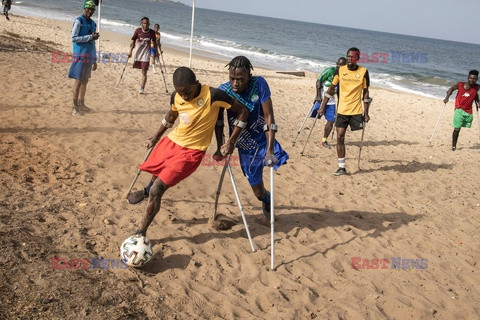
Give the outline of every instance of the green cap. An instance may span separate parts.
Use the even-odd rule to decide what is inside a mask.
[[[89,9],[94,9],[96,8],[95,3],[93,0],[89,0],[85,1],[84,5],[84,9],[88,8]]]

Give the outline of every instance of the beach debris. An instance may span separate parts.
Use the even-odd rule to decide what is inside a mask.
[[[276,73],[291,75],[301,77],[305,77],[305,72],[303,71],[277,71]]]

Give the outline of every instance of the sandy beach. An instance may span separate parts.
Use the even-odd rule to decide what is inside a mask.
[[[89,83],[85,104],[94,111],[74,118],[71,114],[73,80],[67,78],[69,63],[52,63],[52,51],[71,52],[71,23],[11,15],[11,21],[0,20],[0,76],[2,87],[0,98],[0,252],[0,318],[17,319],[342,319],[479,319],[480,243],[478,228],[480,221],[479,170],[480,140],[476,118],[471,129],[462,129],[456,151],[451,151],[453,95],[440,121],[432,146],[428,142],[443,105],[441,100],[373,87],[370,91],[373,101],[363,143],[360,169],[357,165],[361,132],[346,132],[348,176],[333,177],[337,164],[336,148],[326,149],[319,145],[325,121],[318,121],[303,155],[299,155],[314,120],[309,118],[294,147],[292,143],[314,97],[316,74],[308,72],[301,78],[255,67],[254,74],[265,77],[271,88],[279,141],[291,158],[275,175],[275,261],[276,271],[270,271],[270,226],[262,223],[261,207],[238,166],[232,166],[256,250],[252,254],[230,181],[226,178],[220,198],[219,212],[238,221],[231,230],[219,231],[211,226],[216,189],[222,166],[203,164],[194,174],[165,194],[161,209],[147,233],[153,245],[154,257],[145,267],[137,269],[52,268],[53,258],[72,259],[119,259],[119,246],[139,225],[147,201],[131,206],[123,198],[146,152],[142,142],[156,132],[169,106],[173,71],[180,66],[188,66],[188,54],[164,46],[167,92],[161,75],[150,72],[144,96],[137,94],[141,71],[132,69],[130,60],[121,83],[117,86],[124,64],[100,62]],[[228,80],[226,62],[195,56],[192,67],[201,83],[216,86]],[[129,37],[102,31],[102,52],[128,53]],[[150,178],[143,172],[133,190],[139,190]],[[265,169],[264,181],[268,184],[269,174]],[[206,153],[214,154],[214,144]]]

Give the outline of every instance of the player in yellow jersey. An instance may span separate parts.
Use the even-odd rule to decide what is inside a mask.
[[[360,50],[352,46],[347,52],[347,64],[338,68],[333,79],[332,84],[329,88],[328,92],[324,94],[324,98],[321,106],[318,112],[318,118],[324,114],[326,105],[334,93],[334,88],[339,84],[339,99],[337,109],[337,118],[335,123],[337,135],[337,144],[338,168],[334,175],[338,176],[347,174],[345,160],[345,135],[348,125],[352,131],[358,130],[362,130],[364,126],[364,122],[368,122],[370,119],[368,112],[371,101],[369,94],[369,87],[370,83],[368,70],[361,66],[357,65],[360,55]],[[363,103],[364,108],[362,108],[362,99]]]
[[[236,124],[231,135],[221,148],[222,155],[231,154],[234,150],[235,144],[242,129],[246,127],[249,113],[246,107],[219,89],[200,84],[192,70],[186,67],[178,67],[173,74],[173,82],[175,89],[171,96],[170,109],[165,116],[159,129],[153,138],[148,140],[147,147],[155,146],[147,160],[138,168],[153,175],[153,179],[148,187],[149,201],[139,229],[135,233],[145,236],[147,229],[160,209],[161,199],[166,190],[184,180],[196,170],[200,164],[211,141],[219,114],[221,108],[230,109],[238,115]],[[179,124],[165,137],[161,139],[166,130],[173,127],[176,118],[180,119]]]

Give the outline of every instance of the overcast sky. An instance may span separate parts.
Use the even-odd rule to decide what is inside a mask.
[[[346,0],[342,1],[305,0],[195,0],[196,7],[203,8],[273,17],[363,29],[404,34],[480,44],[479,20],[480,16],[480,0],[375,0]],[[177,0],[190,6],[193,0]]]

